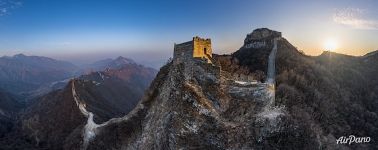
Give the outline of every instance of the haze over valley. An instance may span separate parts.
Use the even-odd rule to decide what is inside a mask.
[[[378,4],[374,1],[309,1],[303,2],[290,0],[276,1],[165,1],[161,2],[143,1],[104,1],[100,0],[86,1],[46,1],[0,0],[0,150],[39,150],[43,149],[60,150],[189,149],[228,149],[339,150],[378,150],[378,42],[378,13],[375,8]]]

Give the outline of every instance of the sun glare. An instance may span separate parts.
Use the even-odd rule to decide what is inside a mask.
[[[337,47],[337,41],[334,39],[331,38],[327,39],[324,43],[325,52],[326,51],[334,51]]]

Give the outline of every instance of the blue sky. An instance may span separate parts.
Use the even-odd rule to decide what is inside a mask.
[[[42,55],[60,59],[68,60],[79,63],[86,63],[98,59],[120,55],[136,59],[138,61],[152,64],[156,62],[165,60],[172,55],[173,44],[187,41],[197,35],[212,39],[214,48],[216,53],[230,53],[236,50],[241,46],[246,35],[256,28],[265,27],[280,31],[293,44],[306,53],[312,55],[318,55],[324,48],[324,44],[327,39],[332,39],[337,42],[336,52],[354,55],[362,55],[370,51],[378,49],[378,10],[374,7],[378,6],[378,1],[371,0],[319,1],[298,1],[290,0],[275,1],[271,0],[257,1],[239,0],[235,1],[213,0],[196,0],[180,1],[176,0],[156,1],[127,1],[115,0],[111,1],[99,0],[0,0],[0,55],[12,55],[18,53],[24,53],[30,55]]]

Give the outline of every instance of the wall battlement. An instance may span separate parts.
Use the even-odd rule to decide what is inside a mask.
[[[195,36],[197,37],[193,37],[192,41],[185,42],[180,44],[175,44],[174,47],[174,59],[191,59],[195,58],[200,59],[206,59],[210,64],[211,62],[212,54],[211,39],[206,39]]]
[[[207,39],[196,36],[194,38],[193,36],[193,41],[198,41],[205,42],[209,42],[211,45],[211,40],[212,39],[208,38]]]

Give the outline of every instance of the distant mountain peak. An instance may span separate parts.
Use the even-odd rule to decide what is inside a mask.
[[[29,56],[22,53],[20,53],[15,55],[11,58],[20,59],[29,59],[40,60],[44,59],[42,60],[55,61],[59,61],[48,57],[42,56],[37,56],[29,55]]]
[[[113,61],[120,63],[129,64],[135,64],[135,63],[132,59],[126,58],[122,56],[120,56],[118,57]]]
[[[136,64],[132,59],[125,58],[125,57],[120,56],[118,57],[110,63],[109,67],[112,66],[117,68],[121,67],[125,65],[129,65]]]
[[[122,68],[126,66],[129,66],[138,65],[134,60],[121,56],[116,57],[118,58],[112,59],[110,58],[98,61],[91,64],[90,64],[84,68],[83,69],[84,73],[85,72],[91,71],[89,72],[96,71],[103,71],[109,69],[118,69]]]
[[[128,59],[122,56],[119,56],[115,59]]]
[[[329,56],[336,57],[343,57],[356,58],[356,56],[349,55],[335,52],[329,51],[324,51],[317,57],[331,57]]]
[[[280,37],[282,36],[281,32],[276,31],[266,28],[260,28],[253,30],[253,32],[247,35],[247,39],[248,38],[252,40],[256,40],[269,38]]]
[[[28,57],[22,53],[20,53],[13,56],[15,58]]]
[[[270,49],[272,45],[272,42],[274,38],[281,38],[282,36],[281,32],[276,31],[268,29],[269,28],[259,28],[254,30],[251,33],[247,34],[246,39],[245,37],[243,48],[250,49],[250,48],[255,49],[267,48]]]

